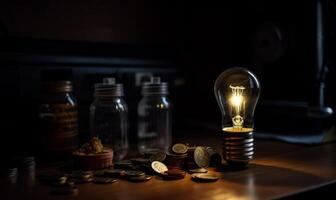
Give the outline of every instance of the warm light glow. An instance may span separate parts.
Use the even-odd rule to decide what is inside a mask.
[[[241,103],[242,105],[243,98],[244,97],[240,96],[233,95],[230,100],[231,104],[236,107],[240,107]]]
[[[230,99],[230,103],[233,107],[234,116],[232,119],[233,124],[235,128],[242,128],[242,127],[244,120],[241,114],[243,107],[244,100],[243,93],[245,87],[241,86],[231,86],[230,84],[230,87],[232,91],[232,95]]]

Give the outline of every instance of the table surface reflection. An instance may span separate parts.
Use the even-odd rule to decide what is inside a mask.
[[[221,177],[219,181],[211,183],[198,183],[190,180],[190,175],[187,175],[185,179],[170,181],[161,180],[158,176],[148,182],[140,183],[134,183],[124,180],[120,180],[116,183],[106,185],[86,184],[78,185],[79,191],[77,195],[71,196],[53,196],[49,194],[50,187],[40,184],[32,175],[28,181],[19,180],[15,183],[2,185],[0,189],[3,197],[10,199],[42,199],[93,199],[97,200],[104,199],[120,199],[124,200],[135,199],[153,199],[157,200],[170,199],[204,199],[208,200],[227,199],[268,199],[286,196],[332,183],[336,182],[336,144],[327,144],[316,146],[301,146],[272,141],[256,140],[255,157],[247,170],[233,171],[225,170],[221,172],[210,169],[215,173]],[[220,150],[220,139],[212,137],[210,138],[193,138],[193,144],[206,144]],[[185,138],[179,138],[180,141],[189,141]]]

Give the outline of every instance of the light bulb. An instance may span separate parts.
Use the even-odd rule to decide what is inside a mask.
[[[227,162],[229,164],[242,166],[246,166],[253,156],[254,151],[253,138],[253,122],[254,112],[260,93],[260,84],[255,74],[244,68],[234,67],[236,68],[231,68],[221,73],[216,80],[214,87],[214,93],[221,111],[222,115],[223,147],[223,157]]]

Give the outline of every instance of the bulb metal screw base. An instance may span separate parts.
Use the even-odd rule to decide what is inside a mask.
[[[249,162],[253,157],[254,151],[254,145],[253,132],[228,132],[224,131],[222,143],[223,143],[222,151],[224,160],[227,162],[228,166],[236,169],[241,168],[245,168],[248,166]]]

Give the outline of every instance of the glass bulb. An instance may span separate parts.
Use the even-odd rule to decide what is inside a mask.
[[[214,92],[219,106],[222,114],[222,130],[226,132],[253,132],[253,123],[254,111],[259,97],[260,91],[260,85],[258,80],[255,74],[244,68],[234,67],[236,68],[231,68],[221,73],[216,80],[214,87]]]

